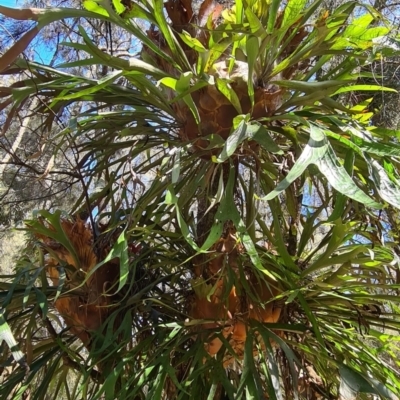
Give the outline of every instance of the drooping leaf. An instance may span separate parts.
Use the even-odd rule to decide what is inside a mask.
[[[322,174],[324,174],[330,184],[339,192],[369,207],[378,208],[378,209],[383,206],[374,201],[357,186],[347,172],[343,165],[341,165],[336,157],[334,152],[330,146],[329,146],[325,154],[316,164]]]
[[[339,364],[339,370],[341,377],[340,390],[340,394],[344,400],[350,400],[353,395],[355,399],[358,393],[367,393],[380,395],[384,398],[397,399],[397,396],[396,396],[382,385],[375,387],[368,381],[372,378],[364,376],[359,372],[345,364]]]
[[[271,200],[281,193],[292,183],[303,174],[307,167],[312,163],[316,164],[324,155],[327,151],[329,145],[323,133],[318,128],[312,127],[310,129],[310,140],[303,150],[300,156],[284,179],[266,196],[261,200]]]
[[[323,175],[327,178],[328,182],[339,192],[370,207],[381,208],[380,204],[374,201],[360,189],[356,185],[345,169],[340,163],[335,154],[323,131],[312,124],[310,127],[310,139],[299,158],[296,162],[283,181],[282,180],[272,192],[262,199],[265,200],[271,200],[282,192],[293,182],[302,175],[306,168],[311,164],[315,164]]]
[[[246,131],[247,125],[243,120],[239,125],[229,136],[225,143],[223,150],[219,156],[216,160],[219,162],[223,162],[227,160],[236,150],[241,143],[246,139]]]
[[[400,183],[397,181],[392,181],[388,176],[385,170],[377,161],[366,155],[368,162],[368,167],[373,181],[378,191],[381,198],[398,209],[400,209]]]
[[[12,332],[10,327],[5,318],[3,310],[0,309],[0,344],[4,341],[10,350],[15,361],[24,366],[26,365],[25,358],[24,354],[19,350],[18,344],[15,339]]]

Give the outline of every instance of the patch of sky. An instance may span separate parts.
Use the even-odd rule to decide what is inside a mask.
[[[2,41],[4,46],[7,48],[11,47],[34,23],[31,21],[17,21],[17,23],[14,21],[2,18],[2,33],[3,37]],[[28,58],[43,64],[49,64],[52,60],[55,49],[54,46],[54,42],[47,43],[51,45],[49,47],[46,42],[39,34],[38,38],[33,41],[26,54]],[[0,6],[15,8],[22,8],[26,7],[25,2],[13,0],[0,0]]]
[[[10,7],[14,7],[18,6],[17,2],[14,0],[0,0],[0,4],[1,6]]]

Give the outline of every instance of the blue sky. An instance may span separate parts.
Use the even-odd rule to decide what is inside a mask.
[[[16,6],[16,0],[0,0],[0,4],[1,6],[14,7]]]
[[[37,46],[39,46],[38,51],[37,51],[35,56],[35,60],[42,63],[46,63],[50,62],[50,58],[51,58],[53,53],[47,48],[42,44],[39,43]],[[23,8],[25,1],[23,0],[0,0],[0,6],[12,7]],[[40,57],[38,56],[40,53]]]

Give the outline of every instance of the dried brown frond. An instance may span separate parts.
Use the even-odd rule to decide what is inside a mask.
[[[112,308],[113,299],[110,292],[119,276],[119,263],[114,259],[92,272],[93,269],[99,261],[95,253],[92,230],[84,221],[78,217],[74,219],[62,219],[60,222],[63,232],[68,239],[75,253],[73,253],[52,238],[40,233],[35,234],[50,252],[47,257],[46,265],[49,277],[56,287],[59,283],[60,273],[58,268],[65,267],[67,277],[65,285],[69,290],[68,294],[62,296],[55,301],[55,307],[64,319],[71,332],[77,336],[84,344],[90,345],[91,333],[100,329],[109,315]],[[56,231],[55,227],[51,224],[42,220],[42,224],[52,231]],[[79,288],[79,295],[73,292],[73,288]]]

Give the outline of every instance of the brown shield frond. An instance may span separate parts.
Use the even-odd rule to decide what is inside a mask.
[[[251,292],[246,292],[245,288],[240,284],[239,265],[238,258],[241,256],[245,257],[245,249],[237,239],[235,229],[231,224],[220,240],[211,248],[216,252],[208,255],[208,262],[204,262],[204,266],[196,265],[194,270],[196,277],[192,282],[194,294],[190,307],[190,314],[193,319],[209,321],[198,326],[198,331],[203,330],[199,335],[204,342],[206,351],[212,356],[219,352],[223,344],[222,340],[214,333],[219,331],[229,342],[235,353],[239,358],[243,358],[244,352],[244,347],[250,327],[251,320],[267,323],[275,323],[279,320],[282,307],[273,299],[281,293],[278,283],[265,276],[257,276],[255,272],[251,270],[246,271],[247,286]],[[224,359],[224,365],[228,367],[234,360],[233,354],[227,354]],[[233,273],[236,277],[235,284],[229,283],[227,277]],[[259,338],[263,347],[262,339]],[[257,354],[256,348],[253,353]]]
[[[78,337],[87,347],[90,343],[91,333],[100,329],[109,315],[113,301],[110,291],[117,280],[119,275],[119,264],[117,260],[112,260],[93,271],[99,260],[95,252],[91,227],[78,217],[72,220],[62,219],[60,224],[64,234],[68,239],[75,253],[73,254],[65,247],[50,237],[37,232],[36,236],[48,251],[46,265],[49,277],[56,287],[59,283],[60,274],[59,269],[64,266],[66,273],[66,280],[65,284],[68,289],[68,294],[63,295],[55,301],[55,307],[63,318],[70,331]],[[56,228],[50,223],[43,220],[40,222],[54,232]],[[105,249],[97,249],[97,253],[104,255]],[[74,288],[78,288],[78,293],[74,292]]]

